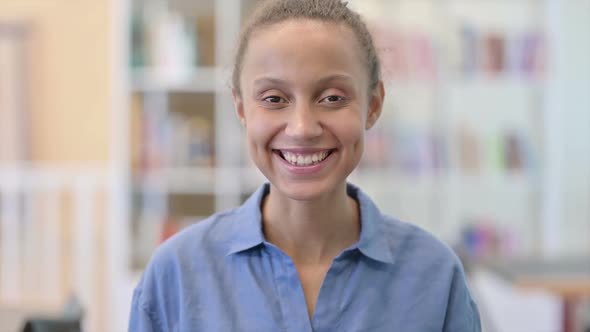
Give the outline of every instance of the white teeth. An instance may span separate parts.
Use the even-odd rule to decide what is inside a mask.
[[[298,155],[296,161],[297,164],[299,165],[303,165],[304,163],[304,157],[302,155]]]
[[[282,152],[282,157],[290,163],[294,165],[301,166],[307,166],[318,163],[324,160],[328,156],[328,152],[325,151],[323,152],[303,155],[289,152]]]

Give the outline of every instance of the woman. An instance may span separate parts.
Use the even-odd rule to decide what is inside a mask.
[[[363,150],[364,131],[372,127],[381,113],[384,95],[375,48],[365,25],[358,16],[338,0],[280,0],[263,3],[245,28],[237,52],[233,78],[233,94],[237,114],[246,131],[251,158],[270,182],[262,187],[240,208],[215,215],[185,230],[162,245],[154,255],[134,294],[129,331],[408,331],[424,332],[435,331],[464,332],[480,331],[479,316],[466,284],[461,264],[451,250],[423,230],[384,215],[360,189],[345,181],[359,163]]]

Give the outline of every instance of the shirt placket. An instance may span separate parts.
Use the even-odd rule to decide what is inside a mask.
[[[314,332],[323,332],[336,331],[338,326],[341,312],[341,294],[343,290],[341,273],[344,270],[346,262],[340,258],[336,258],[333,262],[325,277],[320,290],[316,304],[312,321],[312,327]]]
[[[304,292],[296,269],[292,260],[278,248],[270,243],[267,247],[270,252],[270,256],[280,268],[274,271],[275,275],[276,286],[279,298],[285,328],[290,332],[313,332],[311,324],[308,315]]]

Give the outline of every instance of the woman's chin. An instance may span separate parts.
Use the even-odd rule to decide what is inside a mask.
[[[292,200],[299,201],[317,201],[341,191],[337,189],[345,188],[345,181],[336,184],[329,181],[301,181],[285,183],[284,181],[271,182],[272,186],[271,193],[273,188],[279,195]]]

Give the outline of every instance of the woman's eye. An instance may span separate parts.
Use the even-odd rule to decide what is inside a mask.
[[[324,98],[323,101],[325,101],[331,103],[343,101],[344,99],[343,97],[335,95],[331,95]]]
[[[284,101],[284,99],[278,96],[267,96],[269,97],[265,97],[263,100],[270,103],[279,103]]]

